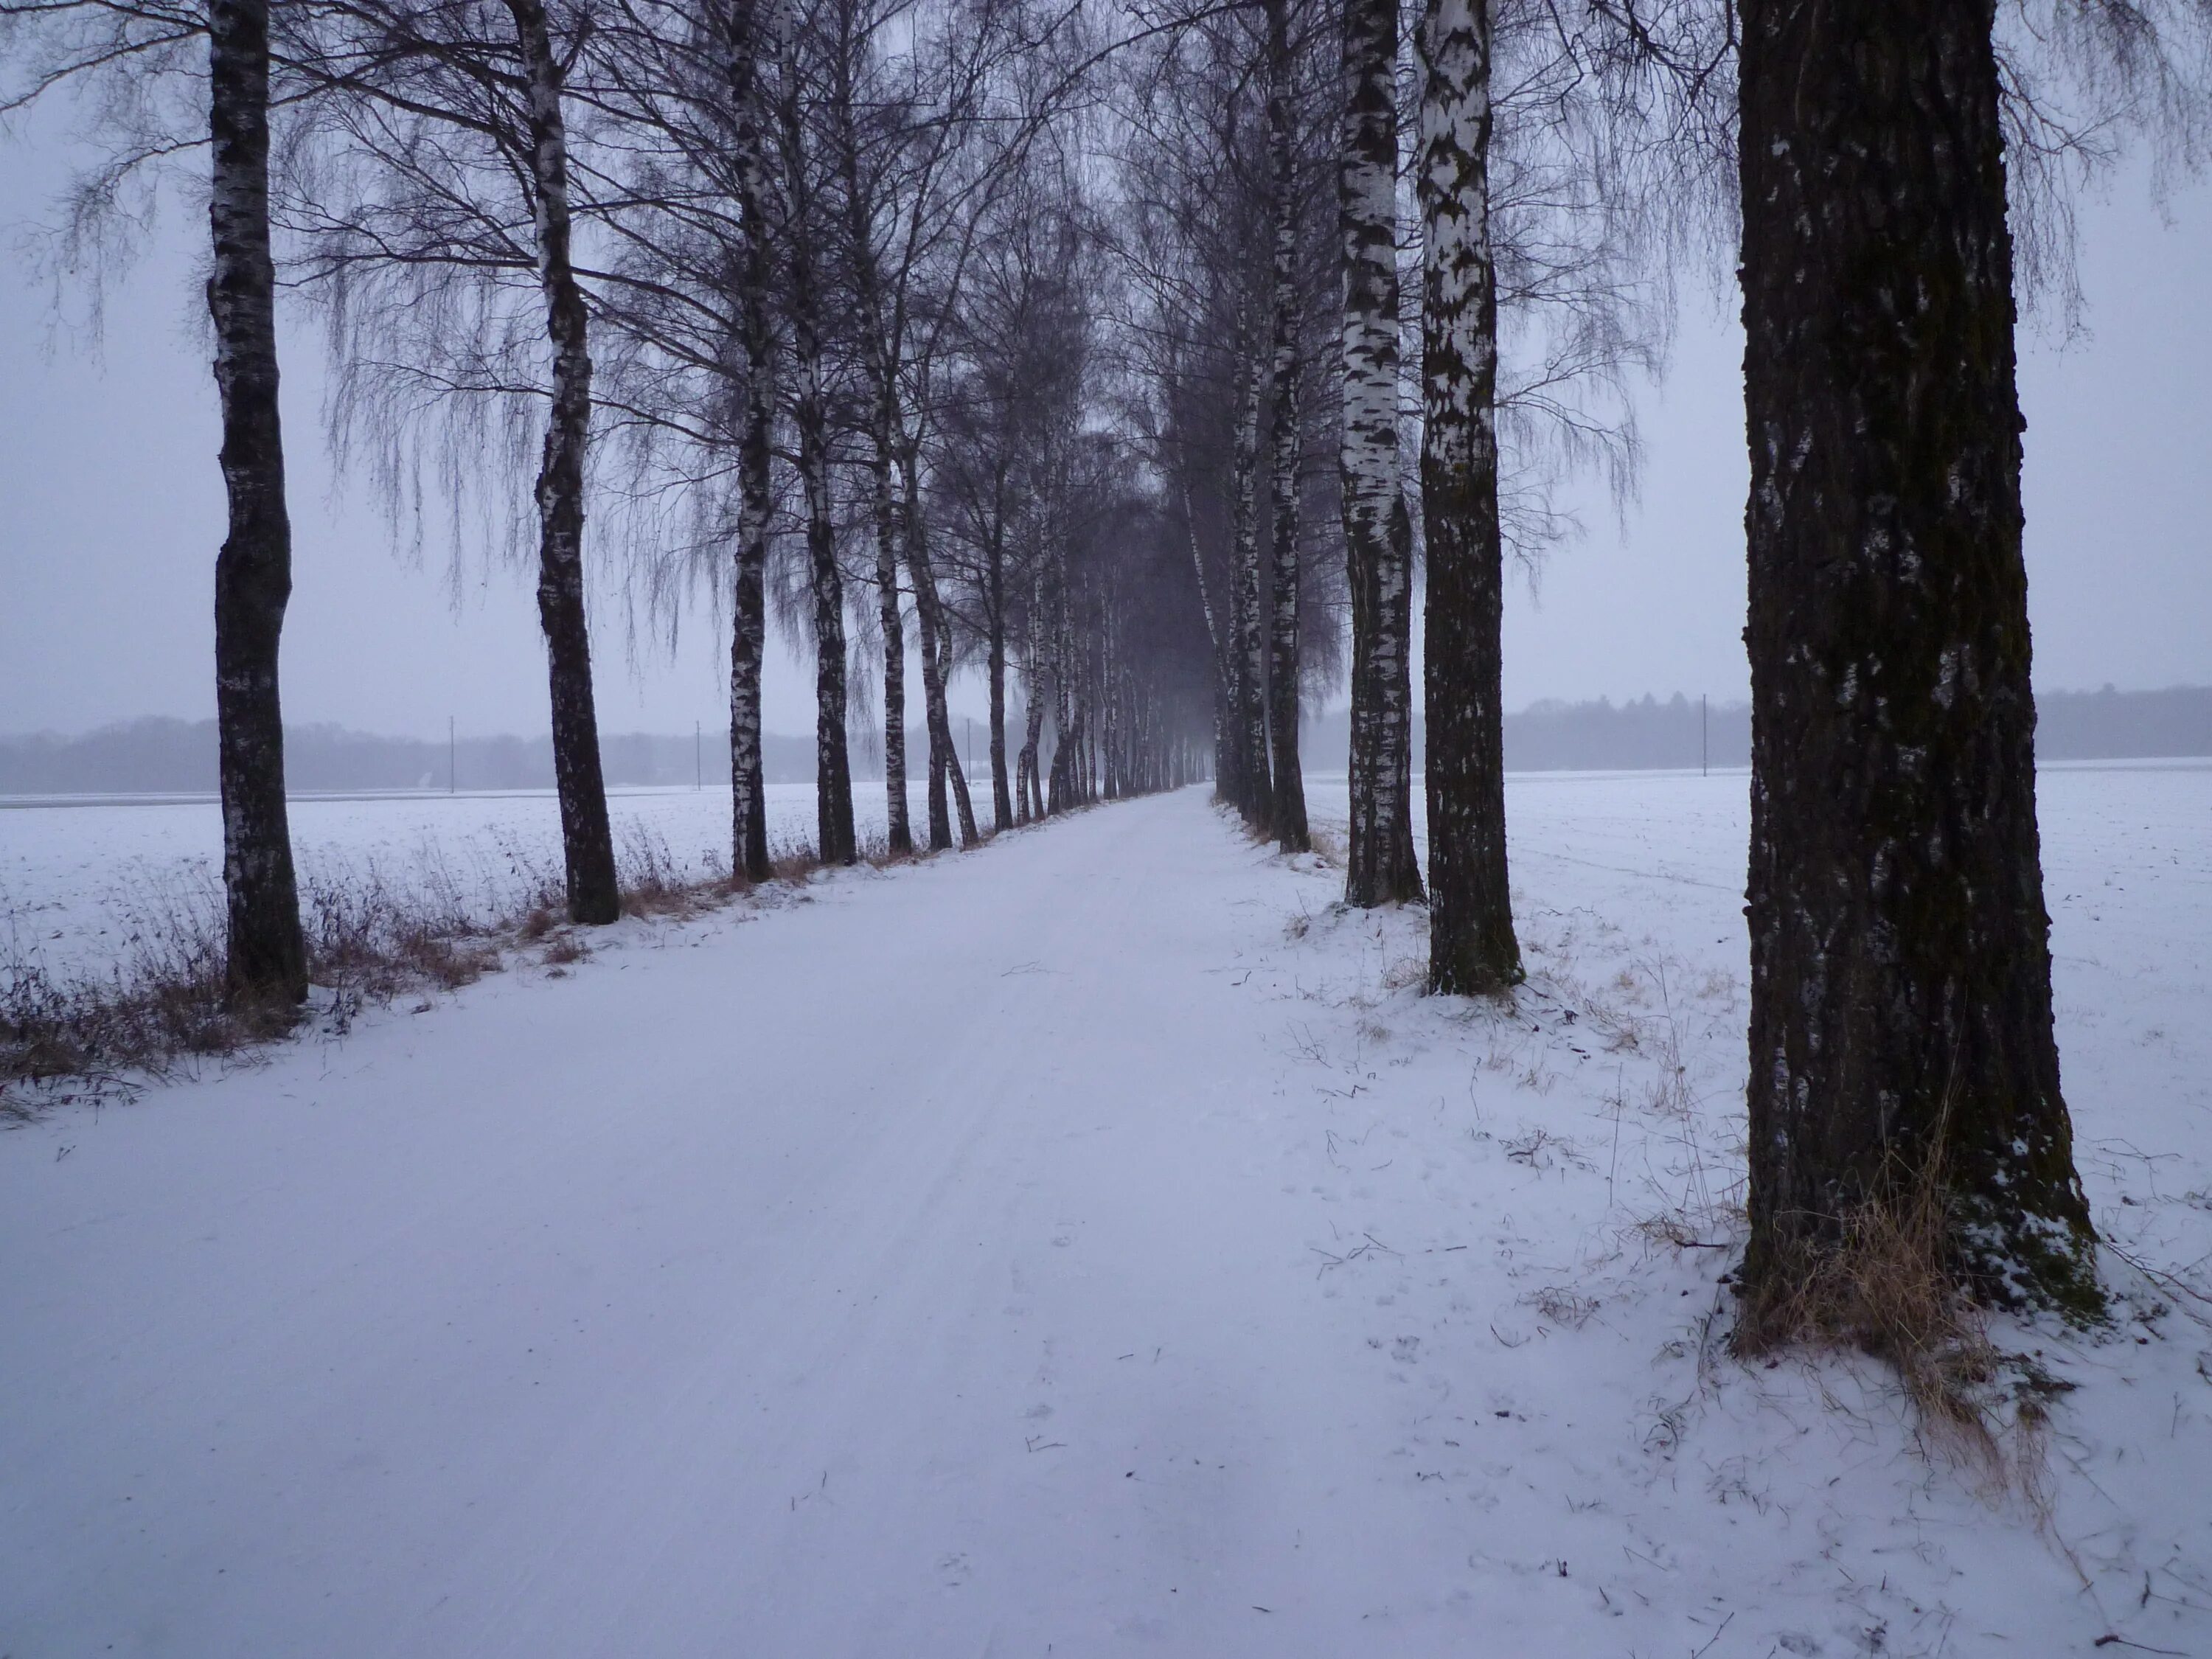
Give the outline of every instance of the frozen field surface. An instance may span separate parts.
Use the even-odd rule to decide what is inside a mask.
[[[836,874],[681,925],[623,922],[565,970],[526,962],[413,1012],[399,1007],[100,1111],[70,1107],[0,1137],[0,1654],[522,1659],[1103,1655],[1771,1659],[1775,1656],[2212,1655],[2212,1308],[2109,1259],[2118,1318],[2104,1333],[2003,1322],[1994,1335],[2075,1387],[2053,1401],[2034,1500],[1916,1431],[1886,1373],[1856,1361],[1743,1368],[1723,1351],[1741,1160],[1744,779],[1516,778],[1515,885],[1532,979],[1510,1009],[1419,996],[1422,913],[1343,913],[1339,872],[1251,845],[1194,790],[1114,806],[922,865]],[[2062,1050],[2083,1170],[2100,1224],[2130,1258],[2212,1291],[2212,769],[2048,770],[2042,793]],[[1341,785],[1313,781],[1320,821]]]
[[[20,805],[0,799],[0,972],[12,961],[35,962],[57,976],[99,969],[129,957],[134,937],[178,913],[220,920],[222,837],[219,808],[210,800],[112,802],[60,799]],[[380,795],[294,799],[289,810],[302,888],[377,879],[407,893],[453,899],[479,916],[501,915],[544,881],[558,882],[562,865],[557,804],[550,791],[487,793]],[[618,856],[664,855],[678,870],[696,877],[727,868],[731,830],[727,785],[711,790],[642,789],[611,791],[610,812]],[[815,793],[811,785],[768,785],[769,844],[779,851],[815,842]],[[855,781],[855,817],[864,842],[885,832],[884,786]],[[915,824],[926,825],[926,794],[919,787],[909,791]]]

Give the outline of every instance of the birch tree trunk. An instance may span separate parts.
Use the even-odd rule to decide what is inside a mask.
[[[1310,844],[1298,746],[1300,673],[1299,423],[1299,308],[1296,263],[1298,219],[1291,86],[1293,70],[1288,33],[1288,0],[1267,0],[1268,144],[1274,214],[1271,310],[1273,436],[1271,466],[1273,557],[1268,691],[1273,788],[1271,820],[1279,848],[1287,854],[1308,851]]]
[[[947,632],[928,550],[919,490],[919,457],[910,442],[904,454],[906,510],[903,523],[909,576],[915,595],[918,628],[921,636],[926,718],[931,749],[928,800],[930,849],[947,850],[952,844],[948,787],[957,799],[963,847],[978,840],[970,802],[950,730],[945,681],[951,664],[945,645]]]
[[[1042,733],[1045,710],[1045,695],[1041,661],[1041,635],[1043,623],[1043,605],[1041,579],[1032,574],[1025,649],[1025,730],[1021,757],[1021,776],[1027,787],[1021,803],[1023,821],[1029,822],[1043,817],[1044,806],[1039,775]]]
[[[1211,649],[1216,799],[1234,802],[1235,790],[1231,774],[1232,759],[1229,712],[1233,703],[1233,674],[1207,583],[1187,471],[1182,486],[1190,555]]]
[[[764,577],[771,496],[774,353],[768,314],[766,269],[748,269],[741,305],[747,366],[739,457],[739,521],[735,556],[731,685],[731,742],[732,782],[732,869],[753,883],[765,881],[773,874],[767,844],[762,743],[762,673],[765,635]],[[748,225],[757,223],[757,208],[744,214]],[[748,248],[748,266],[754,264],[754,252]]]
[[[946,774],[961,830],[963,848],[977,844],[981,838],[974,814],[970,793],[958,748],[950,735],[949,713],[945,723],[946,736],[944,749]],[[940,600],[939,606],[939,657],[947,683],[955,659],[951,612]]]
[[[726,76],[732,98],[742,244],[737,301],[744,375],[738,458],[739,520],[734,561],[731,683],[731,746],[732,787],[732,872],[756,884],[772,875],[767,842],[762,748],[762,669],[765,637],[764,574],[772,501],[772,441],[775,406],[775,338],[769,313],[774,255],[765,215],[770,192],[765,127],[759,97],[757,68],[775,0],[738,0],[726,15]]]
[[[892,476],[894,461],[886,425],[879,427],[873,457],[879,623],[884,647],[884,764],[889,849],[894,855],[911,853],[913,845],[906,795],[904,638],[898,583],[896,507]]]
[[[1062,568],[1054,573],[1053,598],[1051,678],[1054,688],[1054,750],[1049,770],[1047,811],[1054,815],[1066,811],[1073,805],[1075,751],[1073,729],[1073,701],[1069,679],[1071,651],[1063,554]]]
[[[1234,516],[1233,546],[1238,701],[1236,712],[1243,794],[1238,805],[1248,823],[1263,834],[1272,830],[1273,788],[1268,762],[1266,715],[1266,628],[1260,598],[1258,501],[1256,482],[1261,392],[1259,356],[1250,346],[1251,332],[1240,327],[1238,401],[1233,452]]]
[[[806,505],[806,535],[817,660],[817,854],[824,864],[851,865],[857,856],[846,718],[848,697],[843,584],[836,557],[836,531],[830,491],[826,402],[811,297],[801,297],[794,307],[793,354],[801,387],[795,408],[799,469]]]
[[[1400,477],[1397,428],[1399,360],[1395,181],[1397,150],[1395,76],[1398,26],[1395,0],[1346,0],[1343,61],[1346,104],[1340,170],[1340,222],[1344,258],[1342,504],[1352,619],[1346,903],[1363,908],[1419,897],[1422,892],[1410,825],[1410,520]]]
[[[849,77],[850,60],[842,51],[838,56],[838,93],[834,100],[852,270],[863,326],[862,363],[874,386],[872,506],[876,522],[878,624],[884,647],[884,757],[888,851],[899,855],[914,850],[906,792],[904,637],[898,588],[897,499],[893,480],[902,329],[893,319],[903,307],[886,311],[878,252],[873,200],[862,181],[860,136],[854,129],[855,98]]]
[[[1008,774],[1006,712],[1006,650],[1003,490],[1000,505],[994,516],[988,545],[986,594],[988,641],[988,722],[994,832],[1011,827],[1014,818]]]
[[[784,239],[787,251],[792,355],[797,382],[793,406],[799,475],[805,505],[805,536],[816,647],[817,856],[824,865],[851,865],[857,856],[847,728],[848,670],[842,576],[838,563],[830,479],[829,411],[819,314],[819,276],[815,261],[816,201],[794,73],[780,108],[790,213]]]
[[[228,529],[216,562],[215,608],[219,762],[227,911],[227,991],[234,1004],[286,1006],[305,999],[307,975],[288,819],[278,671],[281,629],[290,592],[290,533],[285,495],[268,209],[269,19],[267,0],[214,0],[210,9],[212,269],[206,292],[216,340],[215,371],[223,422],[220,460],[228,493]]]
[[[554,391],[535,494],[540,521],[538,607],[548,651],[555,772],[562,819],[568,916],[577,924],[603,925],[619,919],[620,902],[599,744],[583,583],[584,469],[591,417],[591,375],[586,307],[572,263],[568,152],[562,106],[562,71],[554,52],[543,0],[507,0],[526,80],[538,274],[546,302]]]
[[[1424,82],[1418,179],[1424,218],[1424,433],[1421,471],[1427,558],[1425,667],[1431,991],[1466,995],[1496,994],[1524,979],[1510,905],[1503,776],[1502,696],[1503,548],[1498,510],[1496,417],[1497,298],[1489,210],[1492,27],[1487,0],[1429,0],[1419,35]]]
[[[1910,7],[1748,0],[1740,80],[1753,720],[1747,1330],[1818,1260],[1843,1248],[1854,1209],[1937,1188],[1952,1266],[1982,1298],[2095,1311],[2094,1233],[2075,1170],[2052,1027],[2048,927],[2039,866],[2009,236],[1991,0],[1931,0]]]

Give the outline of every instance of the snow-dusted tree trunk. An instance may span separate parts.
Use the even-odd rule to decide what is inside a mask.
[[[888,416],[884,416],[877,435],[872,463],[873,506],[876,524],[878,617],[884,654],[884,768],[887,815],[887,845],[893,854],[914,850],[906,794],[904,637],[898,581],[898,537],[893,474],[894,460],[888,435]]]
[[[825,864],[850,864],[857,857],[846,719],[848,696],[843,583],[836,556],[836,538],[829,475],[828,415],[819,340],[811,298],[800,297],[794,304],[793,355],[799,386],[794,410],[799,471],[805,503],[808,567],[812,602],[816,655],[817,795],[817,854]]]
[[[1240,360],[1232,465],[1234,512],[1232,539],[1237,686],[1237,737],[1243,788],[1238,805],[1248,823],[1264,833],[1272,828],[1273,790],[1268,762],[1266,713],[1267,624],[1261,605],[1259,575],[1259,511],[1257,480],[1261,400],[1261,365],[1253,331],[1240,325],[1238,343]]]
[[[562,106],[564,72],[553,47],[543,0],[507,0],[526,82],[531,178],[540,284],[546,302],[552,362],[552,400],[535,493],[540,523],[538,608],[548,650],[555,772],[562,826],[568,906],[572,922],[605,925],[618,919],[620,902],[599,744],[586,610],[582,558],[585,467],[592,410],[586,310],[572,262],[568,157]]]
[[[1182,489],[1188,545],[1211,653],[1216,793],[1217,800],[1235,800],[1235,792],[1230,772],[1232,760],[1229,713],[1233,705],[1233,672],[1207,581],[1187,469]]]
[[[944,748],[947,776],[961,830],[963,848],[976,845],[981,838],[974,813],[971,796],[960,750],[951,738],[948,715]],[[952,611],[940,602],[939,605],[939,657],[947,684],[955,659]]]
[[[224,847],[228,993],[239,1001],[295,1003],[307,994],[307,969],[288,820],[278,668],[281,630],[291,587],[289,528],[282,447],[268,206],[269,18],[267,0],[214,0],[210,9],[212,267],[206,290],[216,341],[215,371],[222,415],[221,462],[228,494],[228,529],[216,561],[215,605],[219,768]]]
[[[757,68],[773,19],[773,0],[736,0],[726,15],[726,70],[732,101],[741,246],[736,299],[744,374],[738,444],[739,515],[734,561],[731,685],[731,746],[732,787],[732,872],[757,883],[772,874],[767,843],[762,744],[762,671],[765,637],[764,574],[772,502],[772,441],[775,410],[775,337],[770,312],[775,256],[765,215],[771,194],[763,112],[760,105]]]
[[[762,673],[765,638],[764,576],[769,525],[772,506],[771,483],[774,357],[768,320],[765,272],[757,283],[750,273],[743,300],[747,368],[738,458],[739,514],[735,552],[731,679],[731,746],[732,776],[732,869],[756,883],[772,874],[766,836],[762,713]]]
[[[1049,770],[1048,810],[1056,815],[1074,805],[1075,766],[1078,744],[1073,726],[1074,702],[1070,684],[1073,652],[1063,556],[1053,581],[1051,632],[1051,678],[1054,689],[1054,750]]]
[[[1523,979],[1509,894],[1503,773],[1501,638],[1504,566],[1498,495],[1496,281],[1489,213],[1492,27],[1488,0],[1428,0],[1418,38],[1424,79],[1417,176],[1424,222],[1422,498],[1428,559],[1424,652],[1431,990],[1467,995],[1495,994]]]
[[[789,76],[780,110],[789,217],[785,230],[792,362],[796,383],[792,407],[799,477],[805,504],[807,564],[816,652],[817,855],[825,865],[852,864],[857,856],[846,716],[848,700],[843,581],[836,555],[836,536],[830,489],[830,411],[820,316],[822,276],[815,255],[819,225],[808,139],[802,125],[796,73]]]
[[[1024,739],[1019,760],[1020,817],[1024,823],[1042,817],[1044,809],[1039,771],[1045,700],[1041,641],[1044,611],[1041,578],[1033,570],[1027,618],[1024,683],[1026,701]]]
[[[1007,665],[1005,525],[1005,513],[995,512],[988,545],[985,590],[989,738],[994,832],[1011,827],[1014,818],[1007,764],[1006,690]]]
[[[1344,262],[1342,509],[1353,617],[1346,902],[1364,908],[1419,896],[1421,889],[1410,825],[1410,739],[1411,525],[1400,475],[1397,428],[1399,368],[1396,201],[1397,126],[1395,77],[1399,24],[1395,0],[1346,0],[1343,58],[1346,102],[1340,166],[1340,220]]]
[[[877,242],[874,200],[862,180],[860,136],[854,130],[856,96],[850,77],[853,60],[842,50],[836,58],[837,148],[847,222],[848,258],[860,316],[861,366],[872,385],[872,417],[870,428],[872,504],[877,538],[876,577],[878,628],[882,643],[884,758],[888,851],[897,855],[914,850],[906,789],[904,631],[898,583],[899,553],[898,498],[894,475],[897,463],[899,328],[886,311]]]
[[[1273,781],[1272,826],[1282,851],[1307,851],[1310,844],[1299,753],[1300,632],[1299,466],[1301,456],[1299,397],[1301,318],[1296,264],[1299,218],[1291,85],[1293,71],[1288,27],[1289,0],[1267,0],[1268,148],[1274,224],[1271,306],[1272,453],[1270,468],[1273,531],[1268,687]]]
[[[1749,647],[1753,692],[1748,1246],[1745,1267],[1752,1319],[1848,1239],[1852,1211],[1868,1200],[1911,1203],[1928,1181],[1940,1192],[1951,1264],[1983,1297],[2096,1308],[2092,1221],[2075,1170],[2053,1032],[2047,914],[2039,866],[2011,258],[1992,0],[1926,0],[1910,7],[1751,0],[1743,7],[1740,102],[1749,496]]]
[[[957,805],[963,848],[979,840],[971,803],[950,730],[945,684],[951,664],[946,642],[949,633],[934,578],[921,497],[918,453],[910,441],[905,451],[905,509],[902,524],[910,581],[914,588],[921,645],[926,715],[931,748],[928,803],[930,849],[941,851],[952,846],[950,805]]]

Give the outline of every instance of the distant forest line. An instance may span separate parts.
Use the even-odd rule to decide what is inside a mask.
[[[1748,767],[1750,756],[1749,708],[1741,702],[1708,705],[1679,694],[1669,700],[1540,702],[1504,719],[1508,770],[1623,770]],[[550,737],[463,737],[454,742],[380,737],[323,724],[286,732],[287,787],[296,793],[448,788],[482,790],[551,788],[553,779]],[[43,734],[0,738],[0,795],[214,793],[216,787],[216,724],[151,716],[71,737]],[[2212,757],[2212,686],[2141,691],[2052,692],[2038,696],[2038,756],[2045,761]],[[634,787],[729,781],[726,733],[685,734],[608,734],[600,744],[609,784]],[[1347,715],[1337,709],[1305,720],[1299,746],[1308,769],[1341,772],[1347,748]],[[774,783],[812,783],[816,772],[813,736],[763,736],[764,778]],[[918,727],[909,736],[909,753],[927,752],[926,734]],[[1423,729],[1413,721],[1414,754],[1421,754]]]

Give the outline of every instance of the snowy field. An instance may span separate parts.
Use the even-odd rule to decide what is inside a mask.
[[[0,974],[13,962],[34,962],[58,977],[100,969],[129,954],[132,939],[179,911],[220,926],[222,842],[219,810],[212,801],[105,801],[52,798],[23,804],[0,799]],[[525,896],[562,875],[558,806],[550,791],[488,793],[378,795],[294,799],[289,812],[302,886],[344,884],[373,878],[409,895],[454,900],[479,918],[510,915]],[[727,787],[712,790],[636,789],[610,792],[611,818],[619,856],[663,855],[678,872],[697,877],[727,869],[731,830]],[[816,805],[811,785],[768,785],[769,845],[778,852],[814,843]],[[880,781],[854,784],[856,820],[864,845],[885,833],[885,792]],[[914,823],[926,827],[927,791],[909,790]]]
[[[70,1108],[0,1137],[0,1651],[11,1655],[606,1656],[1633,1656],[1635,1659],[2212,1652],[2212,1305],[2154,1289],[2116,1254],[2118,1321],[2100,1335],[2005,1323],[1994,1334],[2061,1380],[2030,1496],[1915,1429],[1881,1369],[1845,1361],[1741,1367],[1722,1348],[1741,1162],[1743,776],[1516,777],[1509,785],[1516,889],[1532,979],[1510,1012],[1419,995],[1421,915],[1338,911],[1339,872],[1250,845],[1194,790],[1113,807],[915,867],[844,872],[684,925],[623,922],[571,969],[530,966],[99,1111]],[[2040,789],[2066,1086],[2098,1224],[2127,1255],[2212,1291],[2212,767],[2048,769]],[[1341,785],[1311,781],[1320,820]]]

